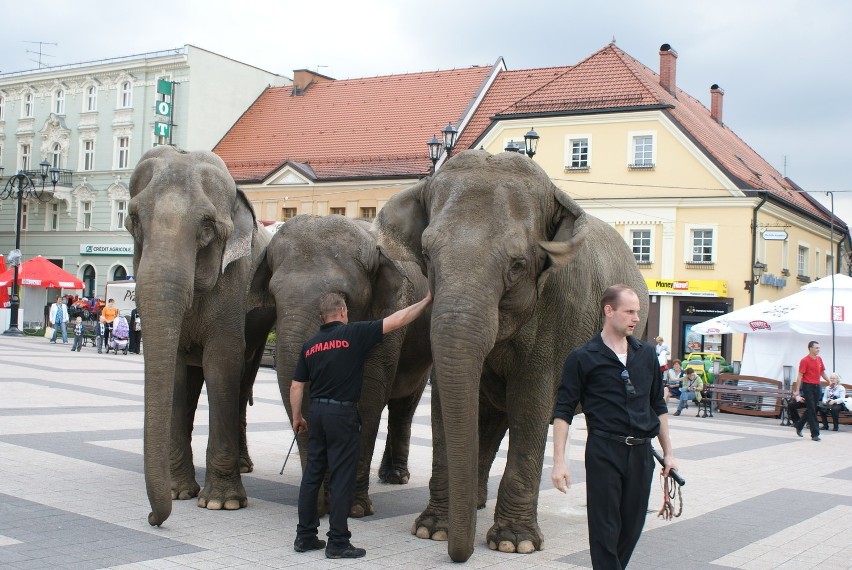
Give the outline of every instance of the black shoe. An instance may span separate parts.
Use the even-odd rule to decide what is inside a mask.
[[[821,439],[819,435],[815,435],[817,436],[813,436],[810,438],[814,441],[821,441]]]
[[[366,550],[362,548],[357,548],[350,544],[352,543],[348,543],[342,546],[329,545],[325,550],[326,558],[332,559],[349,558],[360,558],[365,556]]]
[[[681,412],[679,409],[678,411],[677,411],[672,415],[675,416],[680,416]]]
[[[824,424],[822,428],[822,429],[826,431],[830,429],[829,428],[828,424]]]
[[[796,435],[800,437],[803,437],[802,429],[797,427],[796,428]]]
[[[839,430],[837,425],[834,426],[832,431],[837,431]]]
[[[315,537],[309,538],[297,538],[294,543],[294,550],[299,553],[316,550],[325,548],[326,542]]]

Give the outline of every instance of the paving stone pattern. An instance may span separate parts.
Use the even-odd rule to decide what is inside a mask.
[[[242,477],[250,500],[248,508],[232,512],[199,510],[194,500],[176,502],[171,516],[160,529],[149,526],[142,457],[143,357],[136,355],[100,355],[90,346],[77,353],[42,339],[0,337],[0,568],[146,569],[157,568],[414,568],[459,567],[448,560],[445,544],[411,536],[411,524],[427,502],[431,460],[431,436],[428,387],[413,424],[409,486],[391,486],[378,483],[377,470],[385,435],[382,430],[373,463],[372,495],[377,515],[350,522],[354,544],[368,549],[361,560],[328,561],[321,551],[300,554],[293,552],[300,467],[296,447],[282,475],[278,475],[293,436],[282,405],[273,369],[262,368],[255,389],[254,406],[249,409],[249,443],[256,470]],[[695,418],[689,411],[670,420],[678,460],[685,479],[683,516],[669,523],[655,517],[663,491],[654,483],[646,526],[629,568],[852,569],[852,428],[843,425],[840,432],[823,432],[821,443],[797,437],[792,428],[779,426],[779,420],[720,414],[713,418]],[[587,434],[581,417],[572,428],[569,452],[572,486],[566,497],[551,488],[549,476],[552,459],[548,446],[539,499],[539,523],[546,537],[545,550],[527,556],[490,552],[483,538],[492,521],[497,489],[509,442],[504,442],[491,472],[488,505],[478,513],[476,549],[466,568],[591,568],[585,514],[585,477],[582,459]],[[196,419],[193,444],[198,482],[203,482],[208,410],[204,394]],[[319,532],[328,530],[324,519]]]

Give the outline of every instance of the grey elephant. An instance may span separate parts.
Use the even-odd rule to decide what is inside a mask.
[[[427,292],[427,281],[416,264],[395,262],[380,250],[367,222],[336,215],[321,217],[302,215],[291,219],[278,229],[267,249],[267,262],[272,273],[270,288],[277,306],[276,353],[278,382],[287,413],[291,420],[290,386],[302,344],[318,330],[320,325],[319,300],[323,294],[333,291],[343,293],[346,299],[350,321],[381,319],[425,297]],[[427,381],[431,365],[428,312],[407,326],[387,335],[370,353],[364,367],[363,386],[358,408],[362,423],[360,459],[356,477],[356,491],[350,516],[359,517],[374,513],[368,490],[371,462],[383,408],[388,407],[388,434],[380,471],[380,479],[388,483],[405,484],[410,479],[407,465],[412,418]],[[307,452],[307,434],[297,437],[303,469]],[[310,399],[308,393],[303,400],[303,414],[306,418]]]
[[[489,469],[507,430],[510,434],[507,462],[498,493],[493,524],[485,537],[491,550],[528,553],[543,547],[543,537],[537,521],[537,505],[546,439],[562,364],[570,351],[593,336],[601,327],[599,301],[606,286],[623,282],[636,289],[647,311],[647,290],[630,249],[613,228],[586,213],[552,182],[532,160],[516,153],[492,155],[484,151],[465,151],[452,158],[434,175],[394,196],[381,210],[376,221],[381,243],[393,254],[416,260],[428,278],[434,297],[431,320],[433,362],[432,381],[433,465],[429,503],[411,529],[418,537],[449,541],[448,552],[453,561],[466,561],[473,552],[477,508],[485,505]]]
[[[159,527],[171,514],[171,500],[198,497],[198,506],[210,509],[238,509],[248,502],[239,472],[252,469],[245,439],[245,412],[267,333],[274,322],[274,302],[267,292],[269,273],[262,262],[270,234],[259,229],[249,202],[233,181],[222,160],[211,152],[185,152],[166,145],[145,152],[129,180],[131,197],[126,227],[134,239],[134,267],[137,307],[145,319],[144,464],[147,491],[152,510],[147,521]],[[204,489],[196,481],[191,446],[192,425],[200,391],[206,381],[209,404],[209,434]]]

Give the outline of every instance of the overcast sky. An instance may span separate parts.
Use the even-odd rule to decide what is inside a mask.
[[[670,43],[678,53],[677,84],[709,107],[709,86],[716,82],[725,90],[724,121],[770,163],[828,206],[827,190],[835,192],[835,213],[852,226],[852,144],[852,2],[841,0],[599,0],[595,1],[555,0],[314,0],[309,2],[284,0],[177,0],[169,2],[94,0],[54,0],[26,10],[20,0],[0,0],[4,24],[0,38],[0,72],[37,68],[39,41],[58,44],[42,46],[44,64],[60,65],[161,50],[191,44],[291,78],[293,69],[308,68],[338,79],[491,64],[502,55],[509,69],[572,65],[608,44],[614,37],[618,47],[658,72],[660,44]]]

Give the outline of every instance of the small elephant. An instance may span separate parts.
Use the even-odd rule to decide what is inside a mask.
[[[490,154],[484,151],[464,151],[449,160],[437,173],[392,197],[375,220],[381,243],[395,258],[416,260],[428,278],[434,297],[431,326],[433,360],[432,385],[433,465],[429,504],[413,525],[416,536],[449,541],[448,552],[453,561],[465,561],[472,555],[477,508],[486,504],[488,472],[507,429],[510,433],[507,463],[499,489],[493,525],[485,537],[490,548],[506,552],[528,553],[542,548],[543,536],[537,522],[537,504],[547,434],[562,365],[569,352],[596,334],[601,326],[599,300],[607,286],[624,282],[636,290],[647,311],[647,290],[630,249],[613,228],[589,215],[550,181],[545,172],[527,157],[514,153]]]
[[[278,316],[276,327],[276,357],[279,386],[288,416],[292,419],[290,388],[299,353],[304,342],[314,334],[322,323],[319,311],[319,300],[327,292],[340,292],[346,297],[350,321],[381,319],[425,297],[428,291],[426,281],[416,264],[395,262],[379,249],[368,222],[335,215],[324,217],[302,215],[288,220],[273,237],[266,254],[271,273],[270,288],[275,297]],[[380,470],[381,481],[402,484],[409,480],[408,461],[411,422],[428,377],[431,364],[428,312],[405,328],[389,334],[370,353],[364,367],[363,386],[358,408],[362,423],[360,459],[356,477],[356,492],[350,516],[357,517],[373,514],[373,506],[368,493],[370,466],[383,408],[389,406],[387,443]],[[307,434],[297,437],[303,470],[307,453]],[[310,397],[307,393],[303,401],[303,414],[306,418]]]
[[[145,318],[145,382],[144,449],[146,487],[152,510],[147,521],[159,527],[171,513],[171,500],[198,497],[198,505],[210,509],[237,509],[246,505],[248,499],[239,474],[252,468],[245,440],[245,412],[268,331],[274,322],[274,302],[267,292],[269,273],[262,262],[270,236],[257,225],[250,203],[236,186],[221,159],[209,152],[187,152],[161,145],[145,153],[131,176],[129,214],[126,225],[134,240],[134,268],[137,306]],[[201,491],[196,481],[191,446],[191,431],[202,383],[206,382],[210,412],[205,484]]]

